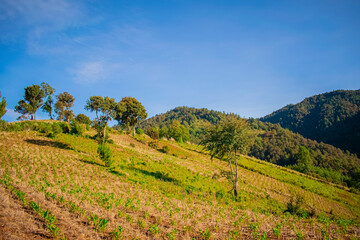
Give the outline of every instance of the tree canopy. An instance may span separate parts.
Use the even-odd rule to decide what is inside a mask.
[[[109,121],[113,119],[116,115],[115,109],[117,104],[116,103],[114,98],[105,97],[99,96],[91,96],[86,105],[85,104],[85,109],[91,111],[91,112],[95,111],[96,113],[95,126],[97,128],[99,135],[103,140],[104,141],[106,137],[106,128]]]
[[[3,96],[1,99],[1,93],[0,91],[0,96],[1,100],[0,103],[0,120],[5,113],[6,113],[6,109],[7,103],[5,98]]]
[[[119,124],[125,127],[128,127],[130,132],[131,127],[133,129],[133,133],[135,136],[135,130],[136,124],[143,120],[147,118],[147,114],[146,110],[142,104],[136,99],[132,97],[124,97],[117,105],[115,109],[116,113],[115,119],[119,122]]]
[[[55,111],[58,115],[58,119],[61,120],[67,121],[68,122],[74,117],[73,110],[71,110],[72,107],[74,103],[75,99],[72,95],[67,92],[65,92],[58,95],[57,96],[57,101],[55,105]]]
[[[30,117],[32,119],[36,120],[36,113],[38,109],[42,104],[43,102],[43,98],[45,97],[45,93],[43,89],[38,85],[33,85],[25,88],[24,100],[19,101],[17,106],[15,106],[15,111],[21,113],[19,114],[23,114],[19,117],[21,119]]]
[[[53,114],[52,116],[53,111],[53,107],[54,101],[52,95],[54,94],[55,90],[55,89],[51,87],[48,83],[42,82],[41,85],[42,91],[43,89],[45,94],[46,100],[42,106],[43,111],[48,112],[51,120],[53,120]]]
[[[222,159],[226,158],[230,165],[231,171],[231,176],[235,198],[238,194],[237,190],[238,172],[238,162],[237,155],[245,153],[246,149],[249,145],[248,125],[246,121],[237,117],[233,116],[229,116],[226,118],[217,125],[210,127],[206,133],[204,139],[201,143],[206,149],[210,151],[211,158],[218,157]],[[235,165],[235,169],[233,169],[233,162]]]

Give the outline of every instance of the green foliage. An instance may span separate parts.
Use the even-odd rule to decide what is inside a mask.
[[[291,197],[289,203],[288,201],[287,207],[285,211],[286,212],[288,212],[293,215],[303,216],[305,211],[302,208],[303,203],[304,205],[304,198],[298,195],[297,194],[295,200],[293,196]]]
[[[135,130],[136,124],[142,120],[146,119],[147,115],[147,113],[145,109],[141,103],[136,99],[132,97],[125,97],[117,104],[116,109],[116,115],[115,119],[119,122],[119,124],[125,127],[128,127],[130,132],[131,127],[133,129],[133,133],[135,136]]]
[[[339,90],[310,97],[295,105],[288,105],[260,119],[263,121],[274,123],[278,123],[283,127],[295,132],[299,133],[308,138],[327,143],[360,155],[360,126],[360,90]]]
[[[111,167],[113,162],[112,156],[112,152],[109,146],[105,143],[100,143],[98,147],[97,152],[98,153],[100,158],[104,163],[106,167]]]
[[[158,142],[154,141],[152,141],[148,143],[149,147],[156,149],[158,149]]]
[[[70,134],[76,135],[79,136],[83,136],[83,135],[85,131],[85,126],[82,124],[81,124],[75,120],[72,120],[70,124]]]
[[[116,103],[114,98],[105,97],[99,96],[91,96],[86,105],[85,104],[85,109],[96,113],[96,118],[94,122],[94,127],[97,131],[98,132],[97,137],[99,137],[102,141],[106,141],[107,135],[106,137],[107,126],[108,122],[114,118],[116,113],[115,111]]]
[[[306,147],[302,146],[301,146],[297,155],[297,164],[303,173],[308,173],[309,169],[309,168],[312,164],[312,161],[311,156],[309,151]]]
[[[23,114],[18,118],[21,119],[27,119],[30,115],[31,120],[35,119],[36,121],[36,113],[38,109],[42,104],[43,102],[43,98],[45,97],[45,93],[43,89],[38,85],[33,85],[25,88],[24,100],[19,101],[17,106],[15,106],[15,111],[21,113],[19,114]]]
[[[229,162],[231,169],[231,179],[233,184],[234,194],[236,198],[238,194],[237,191],[238,169],[237,153],[245,153],[246,149],[249,145],[249,140],[248,127],[247,122],[243,120],[236,116],[229,116],[222,121],[219,125],[209,128],[207,133],[204,139],[201,143],[206,149],[210,151],[211,158],[218,157],[222,159],[226,157]],[[235,165],[235,169],[233,170],[232,164],[233,160]]]
[[[155,127],[150,127],[152,128],[148,128],[146,131],[146,134],[150,137],[155,140],[159,139],[159,129]]]
[[[3,96],[1,99],[1,93],[0,91],[0,96],[1,100],[0,103],[0,121],[1,119],[4,115],[6,113],[6,109],[7,103],[5,98]]]
[[[140,135],[144,134],[144,130],[140,128],[137,128],[136,130],[136,134]]]
[[[178,121],[176,120],[174,120],[170,126],[169,129],[169,136],[173,138],[178,142],[181,143],[185,142],[189,140],[189,132],[187,128]]]
[[[170,147],[166,145],[165,144],[162,148],[162,152],[167,153],[169,153],[170,149]]]
[[[89,117],[84,114],[78,114],[75,119],[77,122],[84,124],[90,125],[92,122]]]
[[[48,83],[42,82],[41,85],[41,89],[44,91],[46,99],[45,103],[42,106],[43,111],[48,112],[51,120],[52,119],[53,121],[52,111],[53,113],[53,105],[54,101],[52,95],[54,94],[55,90],[55,89],[51,87]]]
[[[62,134],[63,133],[65,134],[70,133],[70,128],[69,124],[62,122],[56,122],[58,123],[54,123],[60,126],[62,130]]]
[[[57,101],[55,104],[55,111],[58,115],[58,120],[60,120],[70,122],[70,120],[74,117],[73,110],[71,110],[72,107],[74,103],[75,99],[72,95],[67,92],[65,92],[58,95],[57,96]]]

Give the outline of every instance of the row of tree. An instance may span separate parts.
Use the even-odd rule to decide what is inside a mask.
[[[35,85],[29,86],[25,88],[24,99],[19,100],[18,105],[15,106],[15,112],[22,114],[17,120],[25,120],[29,119],[32,120],[36,120],[36,114],[39,108],[42,108],[42,110],[49,113],[50,119],[54,120],[53,114],[54,110],[58,115],[58,120],[63,120],[68,122],[74,117],[73,110],[71,110],[74,103],[75,99],[72,95],[67,92],[61,93],[56,96],[57,101],[54,104],[54,96],[55,89],[51,87],[48,83],[42,82],[41,85]]]
[[[85,105],[85,109],[96,114],[94,121],[91,121],[85,114],[79,114],[76,118],[77,121],[89,124],[93,124],[94,128],[98,130],[100,138],[105,138],[106,133],[105,132],[109,121],[113,120],[117,120],[120,125],[129,129],[129,131],[132,129],[135,136],[135,127],[138,122],[147,118],[147,112],[141,103],[132,97],[124,97],[121,101],[117,103],[114,98],[98,96],[91,96]],[[39,108],[48,113],[51,120],[54,120],[54,111],[57,115],[58,120],[70,122],[70,120],[75,117],[72,109],[75,99],[72,95],[67,92],[61,93],[56,96],[56,101],[55,103],[54,95],[55,89],[47,83],[44,82],[39,85],[33,85],[25,88],[24,99],[18,101],[18,105],[15,106],[15,111],[21,114],[18,120],[36,120],[36,114]],[[6,101],[4,99],[0,102],[0,106],[5,105],[4,110],[6,106]]]

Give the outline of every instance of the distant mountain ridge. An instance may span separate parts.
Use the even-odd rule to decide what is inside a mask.
[[[248,155],[279,165],[292,167],[294,170],[299,162],[299,152],[302,145],[309,150],[312,163],[310,171],[312,175],[319,176],[336,183],[347,183],[348,186],[354,186],[360,189],[360,159],[353,154],[346,153],[340,149],[327,144],[317,142],[306,138],[299,134],[291,132],[290,130],[282,128],[279,124],[274,124],[260,121],[256,119],[249,119],[248,122],[254,137],[254,143],[249,150]],[[191,140],[196,143],[200,142],[208,126],[215,125],[221,121],[227,114],[217,111],[185,107],[178,107],[163,114],[160,114],[146,120],[139,125],[145,130],[149,128],[159,128],[168,127],[175,119],[185,126],[189,131]]]
[[[347,150],[360,156],[360,90],[338,90],[306,98],[298,104],[292,105],[288,105],[260,119],[262,122],[278,123],[284,128],[290,129],[291,131],[296,132],[308,138],[321,142],[327,143],[345,150]]]

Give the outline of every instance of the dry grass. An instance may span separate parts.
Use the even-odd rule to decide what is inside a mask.
[[[315,219],[305,219],[279,214],[294,192],[304,197],[307,205],[327,213],[331,211],[338,216],[359,219],[359,216],[348,207],[348,203],[337,201],[268,176],[243,168],[239,170],[241,180],[239,187],[247,199],[237,203],[230,198],[218,199],[206,189],[185,193],[183,184],[204,188],[200,182],[204,181],[211,186],[232,190],[223,172],[229,171],[227,163],[217,160],[212,161],[206,155],[187,150],[172,142],[160,142],[160,146],[167,145],[172,149],[168,154],[161,153],[126,135],[111,135],[115,143],[112,147],[116,162],[114,171],[106,170],[96,154],[96,145],[93,140],[64,135],[55,140],[42,137],[32,132],[9,133],[0,131],[0,178],[7,175],[13,180],[12,184],[25,193],[28,198],[37,202],[43,207],[50,210],[57,218],[57,224],[68,239],[110,239],[114,236],[112,232],[120,226],[124,229],[121,234],[124,239],[138,238],[143,239],[169,239],[173,236],[177,239],[206,239],[209,232],[212,239],[227,239],[233,236],[238,239],[259,237],[264,233],[269,238],[276,238],[273,231],[277,224],[281,225],[281,238],[298,238],[302,234],[308,238],[321,239],[325,233],[335,238],[347,238],[359,235],[357,225],[349,226],[346,232],[335,222],[323,223]],[[37,233],[36,218],[30,214],[29,226],[19,231],[19,237]],[[99,230],[90,217],[94,214],[110,221],[103,230]],[[7,204],[17,204],[20,210],[22,205],[6,193]],[[8,235],[11,228],[7,224],[4,232]],[[186,174],[190,179],[181,179],[182,173]],[[355,208],[360,208],[355,201],[351,206]],[[274,203],[279,206],[266,206]],[[174,152],[178,157],[172,156]]]

